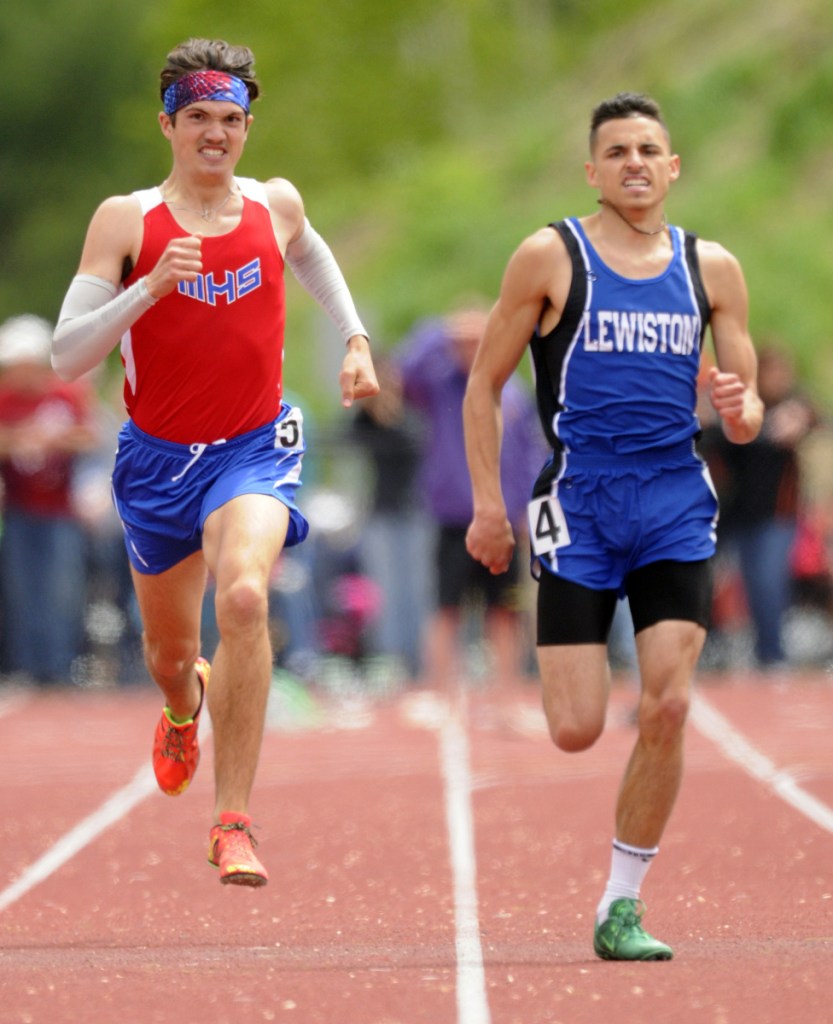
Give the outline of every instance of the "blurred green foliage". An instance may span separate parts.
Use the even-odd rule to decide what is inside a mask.
[[[240,172],[257,177],[286,176],[302,190],[310,218],[335,250],[377,346],[394,345],[418,317],[444,312],[464,295],[495,296],[507,259],[522,237],[552,218],[593,210],[594,196],[584,183],[587,119],[596,101],[622,88],[651,92],[662,104],[684,169],[668,203],[671,219],[727,245],[742,261],[750,290],[752,333],[790,346],[819,400],[831,406],[833,361],[828,344],[833,213],[833,14],[829,0],[720,0],[645,2],[638,0],[408,0],[309,0],[302,4],[252,0],[245,5],[189,0],[140,6],[120,0],[14,0],[6,5],[0,34],[11,93],[0,157],[0,318],[30,310],[54,319],[77,262],[89,217],[102,198],[163,180],[170,156],[157,127],[158,72],[170,47],[191,34],[224,38],[252,46],[263,91]],[[286,382],[321,417],[335,411],[335,384],[321,384],[340,358],[339,347],[312,301],[291,283]]]

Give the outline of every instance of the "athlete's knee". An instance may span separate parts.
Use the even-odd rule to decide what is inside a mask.
[[[256,574],[243,574],[217,588],[215,607],[218,627],[221,633],[230,628],[259,628],[265,625],[268,614],[268,596],[266,587]]]
[[[604,730],[609,682],[609,672],[603,645],[568,646],[538,646],[538,659],[542,682],[543,706],[551,739],[558,748],[567,752],[585,751],[598,740]]]
[[[557,748],[565,752],[578,752],[588,749],[598,740],[604,730],[604,713],[599,711],[591,712],[582,712],[567,706],[563,702],[550,698],[545,694],[543,704],[549,732],[552,741]]]
[[[589,749],[599,738],[603,730],[603,726],[593,726],[572,722],[553,722],[548,720],[550,737],[557,748],[568,753],[576,753]]]
[[[193,665],[199,655],[199,646],[196,640],[181,638],[172,638],[161,635],[153,636],[145,632],[143,639],[144,658],[151,675],[158,680],[175,680],[184,674],[189,667]]]
[[[690,703],[687,693],[667,692],[657,696],[644,694],[640,701],[638,719],[640,735],[644,741],[656,744],[665,744],[677,740],[684,729],[688,714]]]

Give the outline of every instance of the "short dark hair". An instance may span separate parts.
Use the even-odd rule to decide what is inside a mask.
[[[641,116],[653,119],[661,126],[666,135],[671,138],[658,103],[650,97],[644,94],[632,92],[620,92],[614,96],[599,103],[594,109],[591,116],[589,141],[591,152],[594,148],[599,127],[606,122],[610,120]]]
[[[166,63],[160,74],[160,95],[163,100],[167,88],[189,72],[204,70],[216,70],[231,74],[244,81],[251,101],[259,97],[260,89],[254,74],[254,54],[248,47],[229,44],[223,40],[211,40],[199,38],[191,38],[175,47],[167,56]]]

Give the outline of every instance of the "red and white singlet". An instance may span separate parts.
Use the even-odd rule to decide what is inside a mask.
[[[184,444],[225,440],[273,421],[280,410],[285,314],[284,263],[274,234],[264,185],[252,179],[236,178],[244,199],[240,222],[230,233],[202,238],[202,273],[195,282],[184,282],[145,312],[122,339],[121,355],[125,370],[124,401],[133,422],[149,435]],[[157,187],[135,193],[143,207],[144,235],[139,260],[125,281],[125,288],[152,270],[170,240],[186,234],[169,210]]]

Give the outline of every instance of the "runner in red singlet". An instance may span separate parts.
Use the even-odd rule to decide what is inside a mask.
[[[266,884],[267,872],[254,853],[249,805],[259,754],[273,661],[267,629],[267,582],[283,546],[303,541],[309,527],[294,502],[304,448],[302,413],[282,400],[285,263],[332,318],[347,345],[340,375],[343,406],[378,392],[368,339],[332,252],[307,221],[301,196],[288,181],[277,178],[264,182],[234,176],[252,121],[250,105],[259,93],[250,49],[215,40],[191,39],[172,50],[162,71],[160,127],[172,150],[172,170],[159,186],[103,201],[91,220],[78,271],[66,295],[53,342],[53,367],[66,380],[85,374],[120,344],[128,419],[120,435],[113,480],[114,498],[122,523],[143,622],[146,663],[166,702],[154,739],[153,764],[160,787],[171,796],[187,789],[199,761],[198,725],[206,691],[214,732],[216,800],[208,853],[223,882],[256,886]],[[216,582],[216,617],[220,640],[211,665],[199,654],[201,609],[208,572]]]

